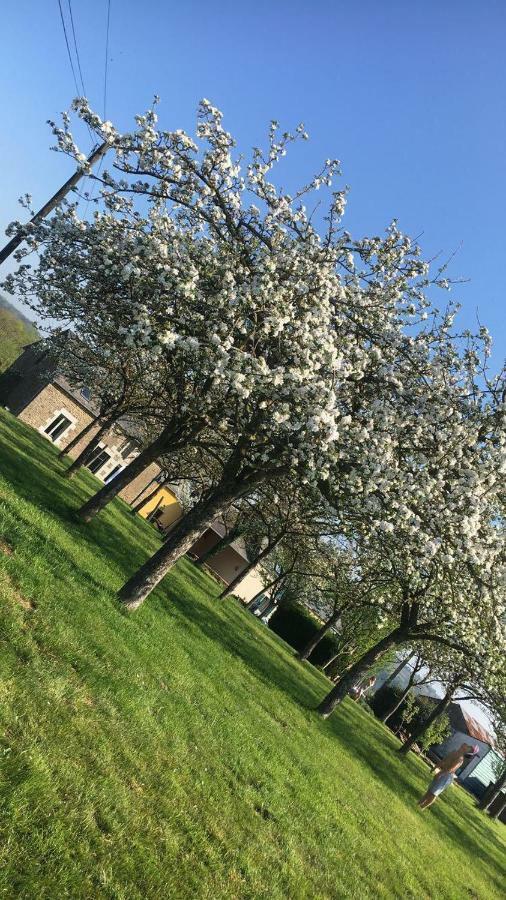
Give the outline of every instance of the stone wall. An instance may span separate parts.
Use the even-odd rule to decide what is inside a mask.
[[[61,384],[55,381],[56,363],[49,353],[41,351],[41,344],[38,342],[26,348],[0,378],[0,402],[27,424],[39,431],[48,441],[52,439],[45,431],[59,415],[64,415],[71,423],[56,440],[52,441],[59,450],[63,449],[85,428],[93,421],[93,413]],[[119,427],[113,426],[100,439],[96,449],[106,450],[110,457],[95,474],[103,482],[119,465],[123,468],[135,458],[136,450],[132,446],[132,439]],[[154,478],[161,473],[160,467],[153,463],[119,494],[128,504],[142,496]],[[69,453],[69,457],[75,459],[95,436],[100,428],[96,425],[88,431]]]
[[[64,414],[71,422],[69,428],[58,438],[54,442],[59,449],[63,449],[76,435],[80,431],[92,421],[92,416],[81,408],[77,403],[59,388],[52,384],[47,384],[37,394],[18,414],[19,419],[30,425],[46,437],[45,430],[59,414]],[[81,449],[78,444],[73,454],[76,455]],[[92,437],[90,432],[85,438],[83,443]]]
[[[50,439],[44,432],[59,414],[64,414],[72,424],[53,443],[60,449],[64,449],[71,440],[92,421],[92,415],[84,409],[62,389],[54,384],[48,384],[22,409],[18,416],[22,420],[40,432],[46,439]],[[95,473],[102,482],[118,465],[125,466],[136,456],[134,452],[125,457],[122,456],[122,447],[132,440],[119,428],[114,426],[99,440],[98,447],[104,449],[110,454],[110,459]],[[153,478],[160,474],[160,467],[154,462],[118,495],[128,503],[132,502],[139,493],[147,488]],[[76,458],[98,431],[98,426],[94,426],[69,453],[70,458]]]

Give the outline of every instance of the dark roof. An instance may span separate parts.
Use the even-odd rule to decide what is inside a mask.
[[[26,350],[32,348],[37,345],[44,342],[46,340],[43,338],[39,338],[28,344],[22,345],[21,350]]]
[[[473,738],[487,744],[493,748],[495,745],[495,740],[492,734],[457,703],[452,702],[448,709],[448,717],[452,730],[461,732],[468,735]],[[424,698],[436,704],[442,699],[440,698],[423,694]]]
[[[467,734],[475,739],[494,747],[495,741],[492,735],[487,731],[485,727],[478,722],[465,710],[457,703],[451,703],[448,712],[450,723],[454,729]]]
[[[461,706],[457,703],[451,703],[448,709],[448,716],[452,729],[465,733],[467,733],[467,726]]]
[[[234,551],[246,561],[248,562],[250,561],[242,538],[238,538],[238,539],[232,542],[230,546]]]
[[[246,561],[250,562],[243,540],[240,536],[235,541],[231,542],[229,546],[233,550]],[[218,535],[220,539],[224,537],[227,531],[225,524],[220,520],[217,519],[208,527]]]
[[[227,530],[223,522],[216,520],[208,527],[212,530],[222,539],[225,535]]]
[[[84,395],[82,389],[75,387],[62,375],[57,373],[52,379],[54,383],[60,387],[73,399],[82,407],[93,415],[97,415],[99,411],[97,406],[93,402]]]

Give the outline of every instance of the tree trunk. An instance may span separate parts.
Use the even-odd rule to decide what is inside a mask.
[[[251,609],[255,604],[259,597],[266,593],[266,592],[280,583],[290,573],[282,573],[275,578],[271,582],[256,593],[246,605],[246,609]]]
[[[506,766],[502,774],[495,783],[495,784],[488,789],[479,805],[479,808],[484,810],[489,808],[499,794],[506,783]]]
[[[150,492],[133,507],[131,511],[135,514],[141,511],[159,491],[162,488],[169,482],[171,476],[168,476],[159,481],[155,478],[149,483],[148,487],[152,484],[156,482],[156,487]],[[136,496],[141,496],[146,489]]]
[[[411,652],[401,660],[400,664],[396,667],[381,686],[376,693],[378,696],[382,690],[390,685],[401,672],[405,667],[414,654]]]
[[[132,514],[135,514],[139,512],[156,496],[160,489],[162,485],[161,483],[158,483],[156,487],[152,491],[147,494],[145,498],[138,503],[131,509]]]
[[[337,659],[340,654],[340,650],[338,652],[332,655],[325,664],[322,668],[322,671],[325,672],[329,669],[333,662]]]
[[[153,462],[157,459],[168,443],[169,437],[165,431],[152,444],[147,447],[123,470],[110,482],[106,484],[83,505],[77,514],[83,522],[88,522],[119,494],[121,490],[129,484]]]
[[[71,464],[63,473],[63,477],[67,479],[72,477],[78,469],[85,465],[87,461],[91,460],[92,455],[97,448],[101,438],[110,428],[116,420],[116,416],[114,416],[105,421],[100,427],[97,433]]]
[[[302,661],[307,659],[322,640],[327,633],[338,620],[344,607],[341,607],[323,624],[296,655],[298,659]]]
[[[333,675],[329,675],[330,679],[336,684],[338,683],[341,678],[345,676],[352,666],[352,663],[342,669],[338,669]]]
[[[148,515],[146,520],[149,522],[152,522],[158,510],[163,502],[163,497],[160,497],[154,507]]]
[[[131,514],[134,515],[144,504],[144,500],[139,500],[142,496],[152,485],[156,483],[157,487],[148,495],[147,494],[148,499],[154,495],[157,491],[159,486],[157,479],[160,476],[156,476],[145,486],[138,492],[131,502]]]
[[[406,754],[417,741],[423,735],[436,719],[442,715],[450,705],[452,697],[457,685],[451,684],[446,693],[424,722],[410,734],[410,736],[400,748],[398,752]]]
[[[411,685],[410,683],[402,693],[400,699],[395,702],[380,719],[384,724],[393,715],[402,704],[408,695],[411,689]]]
[[[230,489],[217,492],[209,498],[201,501],[180,520],[159,549],[123,586],[118,593],[118,598],[128,610],[134,610],[139,607],[177,561],[195,542],[212,523],[218,515],[226,511],[237,495],[237,490]]]
[[[503,802],[499,804],[498,805],[497,809],[493,812],[489,813],[492,819],[498,819],[499,817],[506,808],[506,797],[505,797]]]
[[[343,669],[345,670],[338,669],[332,674],[328,676],[333,683],[337,684],[350,667],[351,666],[348,666]]]
[[[316,709],[326,719],[338,704],[345,698],[349,691],[379,659],[391,648],[404,642],[408,636],[403,628],[399,627],[387,635],[371,648],[355,663],[350,668],[341,678],[335,687],[330,691]]]
[[[235,588],[245,579],[247,575],[261,563],[274,549],[282,538],[278,538],[272,542],[268,543],[266,547],[259,553],[255,559],[249,562],[246,566],[230,583],[219,595],[219,599],[223,599],[234,592]]]
[[[93,428],[98,422],[101,417],[97,416],[89,422],[85,427],[85,428],[78,432],[76,436],[59,452],[58,457],[59,460],[64,458]]]

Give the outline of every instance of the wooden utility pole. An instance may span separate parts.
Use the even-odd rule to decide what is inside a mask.
[[[47,216],[63,199],[66,195],[80,180],[87,173],[83,168],[79,168],[32,218],[28,224],[36,224]],[[0,252],[0,264],[4,262],[16,249],[22,242],[26,235],[26,226],[23,226],[18,232],[4,247]],[[101,143],[101,145],[94,149],[88,158],[88,164],[91,168],[97,160],[105,153],[109,146],[107,142]]]

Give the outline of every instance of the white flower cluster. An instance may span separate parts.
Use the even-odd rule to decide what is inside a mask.
[[[271,123],[267,150],[255,149],[249,163],[235,155],[233,137],[223,128],[221,112],[206,100],[201,101],[195,140],[183,131],[160,131],[154,109],[136,118],[136,130],[124,134],[99,118],[82,98],[73,105],[80,117],[112,148],[120,178],[103,172],[103,209],[90,222],[81,220],[75,206],[66,206],[28,235],[28,248],[40,250],[40,266],[32,272],[23,267],[6,282],[49,318],[68,323],[80,334],[104,335],[118,357],[137,349],[156,376],[175,434],[191,436],[203,427],[218,435],[223,464],[240,457],[242,470],[266,479],[280,473],[325,489],[350,535],[359,535],[367,567],[396,572],[398,588],[384,606],[385,617],[404,604],[401,584],[408,584],[432,622],[439,608],[442,622],[463,623],[476,633],[480,617],[502,635],[496,599],[504,596],[504,547],[497,502],[506,465],[505,413],[479,384],[480,367],[491,343],[485,329],[476,339],[468,335],[465,352],[452,330],[455,307],[440,316],[428,300],[429,270],[417,246],[392,223],[384,236],[355,240],[341,228],[347,190],[329,192],[326,232],[319,232],[306,208],[312,192],[330,189],[340,162],[328,158],[317,175],[292,195],[274,184],[273,171],[293,141],[307,136],[303,126],[280,135],[278,122]],[[65,119],[62,128],[53,127],[60,149],[84,163]],[[441,270],[434,282],[442,288],[450,286]]]

